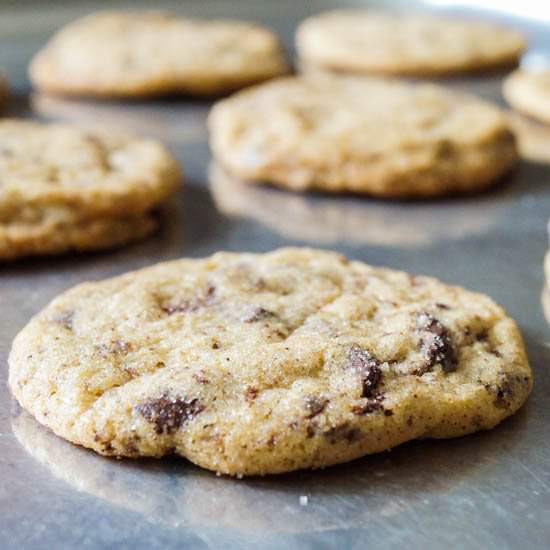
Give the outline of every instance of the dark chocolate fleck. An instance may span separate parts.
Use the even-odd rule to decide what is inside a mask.
[[[254,401],[257,397],[260,391],[256,388],[250,386],[246,388],[245,393],[245,397],[246,401],[250,402]]]
[[[515,391],[514,385],[514,381],[510,375],[504,375],[498,384],[484,384],[485,389],[490,393],[494,395],[494,406],[500,409],[505,409],[511,406]]]
[[[350,427],[348,423],[344,422],[343,424],[335,426],[322,433],[328,439],[331,444],[337,443],[343,440],[351,443],[359,440],[362,436],[362,432],[359,428]]]
[[[425,363],[425,368],[421,370],[418,374],[423,374],[428,371],[435,365],[439,364],[444,372],[448,373],[455,371],[458,365],[457,356],[451,337],[447,328],[438,320],[430,314],[425,312],[419,314],[417,318],[417,327],[421,334],[420,343],[423,356]]]
[[[205,385],[210,383],[210,381],[206,378],[202,372],[198,373],[194,373],[193,376],[196,382],[202,385]]]
[[[135,407],[136,411],[155,426],[155,430],[157,434],[168,434],[177,430],[185,423],[191,420],[197,415],[203,411],[204,407],[197,398],[190,399],[175,397],[169,397],[166,393],[159,398],[145,402]]]
[[[383,411],[384,409],[383,404],[384,396],[380,394],[377,394],[372,397],[366,400],[366,402],[352,407],[352,412],[359,416],[366,415],[374,412]]]
[[[346,367],[352,369],[360,375],[362,386],[362,397],[371,397],[375,395],[376,389],[381,380],[382,374],[379,363],[370,353],[357,346],[353,346],[349,351],[346,364]]]
[[[312,395],[305,398],[305,408],[307,412],[306,417],[311,419],[321,413],[325,408],[328,403],[328,399]]]
[[[256,307],[249,313],[245,315],[242,319],[243,322],[248,323],[252,323],[275,317],[275,313],[269,310],[262,307]]]

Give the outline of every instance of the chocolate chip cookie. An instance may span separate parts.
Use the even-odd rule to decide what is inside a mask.
[[[173,261],[100,282],[84,283],[61,295],[31,320],[15,339],[9,359],[9,387],[22,406],[61,437],[106,455],[124,457],[180,455],[203,467],[231,475],[254,475],[323,467],[391,448],[411,439],[454,437],[493,427],[521,406],[531,390],[532,378],[521,336],[515,322],[489,298],[436,280],[350,261],[336,253],[290,247],[265,254],[219,253],[206,259]]]
[[[209,115],[210,143],[215,157],[225,169],[243,180],[270,183],[296,191],[315,189],[330,192],[355,192],[387,197],[423,197],[481,190],[491,185],[517,162],[517,154],[514,137],[502,112],[496,107],[471,96],[455,93],[438,86],[408,84],[391,80],[323,75],[278,79],[238,93],[216,104]]]
[[[516,63],[525,47],[525,40],[519,32],[488,22],[423,14],[401,14],[360,9],[325,12],[306,19],[299,27],[296,34],[296,46],[302,63],[329,70],[358,73],[374,73],[419,76],[427,76],[456,73],[498,67]]]
[[[26,121],[2,120],[0,124],[0,260],[17,258],[23,256],[56,253],[72,250],[90,250],[108,248],[148,235],[157,226],[151,214],[179,185],[181,174],[177,163],[161,144],[154,141],[104,132],[92,132],[65,125],[49,125]]]
[[[76,21],[59,31],[46,46],[33,60],[30,69],[30,77],[35,87],[50,93],[113,97],[139,97],[180,93],[202,95],[220,94],[287,72],[288,68],[278,39],[271,31],[259,25],[245,22],[225,20],[194,20],[156,12],[100,12]]]

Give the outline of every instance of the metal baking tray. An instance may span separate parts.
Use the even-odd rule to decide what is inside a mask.
[[[105,3],[57,2],[0,2],[0,65],[7,71],[16,95],[7,115],[107,126],[153,136],[163,140],[183,163],[187,184],[163,213],[163,231],[143,243],[112,252],[18,262],[0,267],[0,547],[4,549],[59,548],[121,548],[144,549],[193,547],[334,548],[546,548],[550,547],[550,375],[545,372],[550,358],[550,332],[543,313],[543,258],[548,246],[546,227],[550,213],[550,165],[526,161],[497,188],[477,196],[427,201],[389,202],[349,196],[298,195],[267,188],[244,188],[235,181],[224,180],[210,160],[204,119],[212,102],[182,98],[135,102],[100,102],[56,99],[32,94],[24,73],[29,59],[56,27],[80,15],[104,7]],[[20,410],[7,391],[7,357],[12,339],[31,317],[60,292],[84,280],[99,279],[164,260],[184,256],[200,257],[221,250],[265,251],[288,244],[331,248],[367,262],[429,275],[488,294],[502,304],[521,325],[535,373],[535,389],[525,408],[494,430],[454,440],[412,442],[390,452],[319,471],[240,480],[218,477],[183,460],[112,461],[59,439]],[[305,15],[331,7],[335,3],[291,0],[255,2],[243,1],[153,3],[189,15],[242,17],[265,22],[279,31],[291,51],[293,28]],[[500,89],[502,74],[449,79],[445,83],[502,103]],[[550,26],[501,13],[492,16],[513,22],[530,34],[533,55],[544,51],[550,38]],[[471,9],[452,8],[471,14]]]

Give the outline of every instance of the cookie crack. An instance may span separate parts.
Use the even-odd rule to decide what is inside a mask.
[[[287,341],[295,332],[304,326],[308,321],[310,319],[320,314],[322,310],[331,305],[335,302],[342,297],[342,289],[341,285],[338,289],[338,293],[335,297],[330,298],[324,303],[318,307],[315,311],[311,312],[296,325],[290,328],[289,332],[285,333],[285,337],[278,343]]]

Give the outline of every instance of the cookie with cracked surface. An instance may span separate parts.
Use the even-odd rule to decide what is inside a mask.
[[[156,12],[100,12],[78,20],[63,28],[33,60],[30,69],[30,77],[35,87],[51,93],[112,97],[140,97],[181,93],[208,95],[226,92],[285,73],[288,69],[279,40],[271,31],[257,24],[227,20],[194,20]]]
[[[518,69],[508,76],[503,83],[503,94],[508,103],[516,110],[524,114],[534,118],[546,124],[550,124],[550,69],[530,70],[522,69]]]
[[[168,262],[101,282],[81,284],[60,296],[30,321],[15,339],[10,355],[9,386],[21,405],[60,436],[106,455],[136,457],[178,454],[203,467],[231,475],[253,475],[323,467],[385,450],[412,439],[453,437],[492,427],[521,407],[533,384],[523,342],[516,324],[490,298],[431,279],[350,261],[332,252],[290,248],[262,255],[221,253],[205,259]]]
[[[486,102],[433,85],[415,85],[381,79],[324,75],[282,78],[241,92],[216,104],[209,115],[210,143],[214,154],[221,165],[233,174],[245,180],[270,183],[296,191],[315,189],[331,192],[356,192],[388,197],[432,196],[480,190],[491,185],[517,162],[517,153],[513,135],[502,112]]]
[[[0,123],[0,259],[36,254],[60,252],[67,250],[102,249],[142,237],[150,233],[155,225],[150,213],[175,191],[182,179],[178,164],[161,144],[150,140],[107,133],[85,131],[75,127],[3,119]]]
[[[296,45],[300,59],[307,64],[335,71],[418,76],[431,76],[458,73],[500,67],[516,63],[526,45],[523,36],[517,31],[484,21],[451,18],[425,14],[401,14],[363,10],[339,10],[322,13],[306,19],[298,28],[296,34]]]

